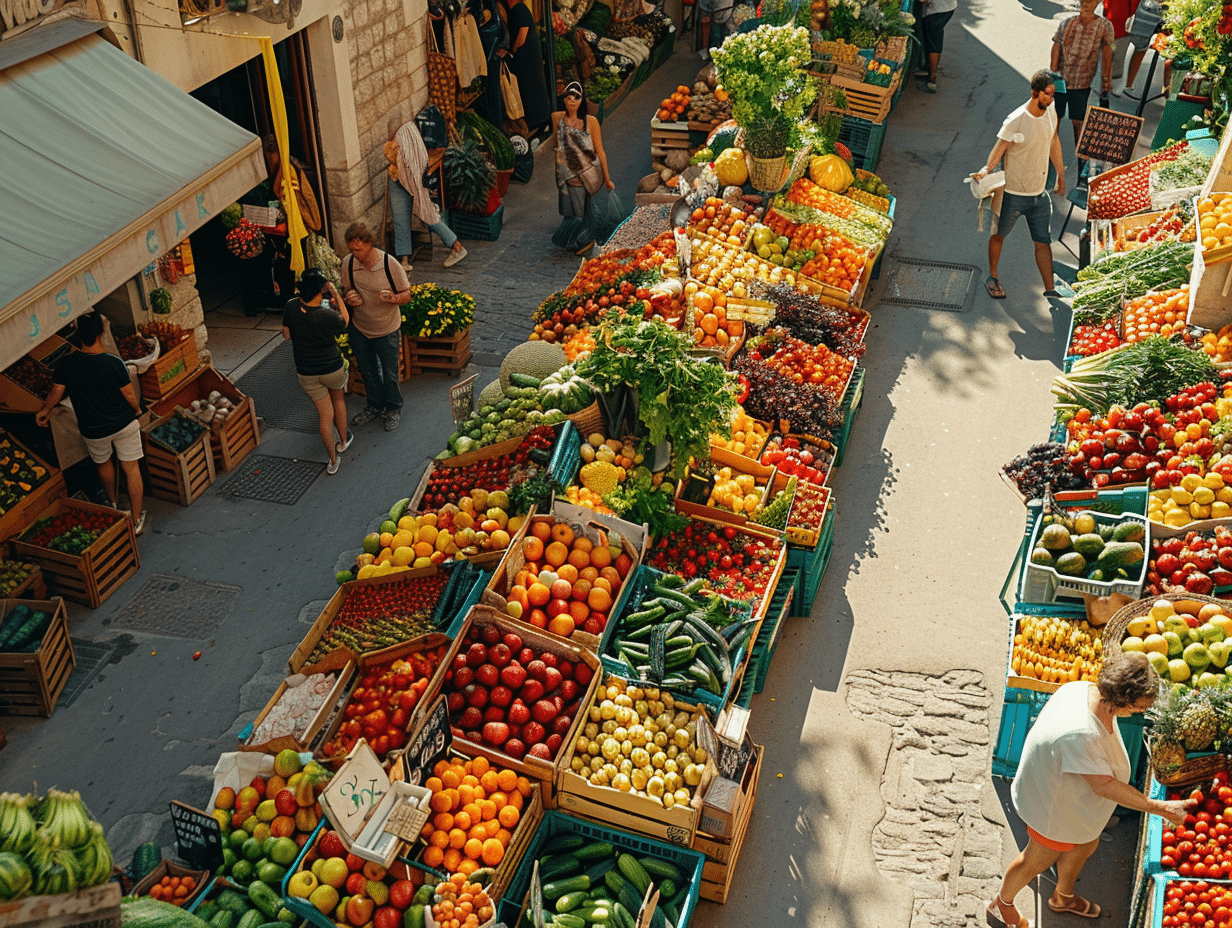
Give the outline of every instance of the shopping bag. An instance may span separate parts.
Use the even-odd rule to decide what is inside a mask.
[[[514,120],[523,118],[524,110],[517,78],[512,73],[507,65],[502,62],[501,66],[500,81],[502,96],[506,113],[509,119]]]
[[[593,233],[596,240],[601,243],[606,242],[613,232],[628,216],[630,212],[623,202],[613,190],[609,190],[604,186],[590,198],[587,208],[586,224]]]
[[[439,109],[448,125],[452,125],[456,120],[458,77],[456,64],[453,58],[439,51],[434,29],[429,21],[427,29],[430,45],[427,57],[429,100]]]

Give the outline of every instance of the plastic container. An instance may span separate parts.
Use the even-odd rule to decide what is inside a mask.
[[[845,116],[837,139],[851,150],[855,166],[870,171],[876,170],[885,136],[886,127],[884,122],[877,123],[854,116]]]
[[[496,241],[499,237],[503,224],[503,213],[504,207],[502,203],[490,216],[479,216],[475,214],[459,210],[450,210],[449,226],[459,238],[470,240],[489,241]]]
[[[1038,565],[1027,560],[1019,590],[1019,602],[1049,602],[1064,597],[1080,598],[1084,595],[1105,596],[1114,593],[1122,593],[1136,599],[1141,597],[1146,575],[1146,557],[1150,552],[1151,523],[1142,515],[1132,512],[1125,512],[1115,515],[1080,509],[1077,514],[1086,512],[1095,518],[1097,525],[1104,526],[1130,520],[1140,521],[1146,533],[1143,541],[1144,559],[1138,566],[1137,579],[1101,581],[1062,574],[1052,567]],[[1042,519],[1037,518],[1028,549],[1034,549],[1043,531]]]

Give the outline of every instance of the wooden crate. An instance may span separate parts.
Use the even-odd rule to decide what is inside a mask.
[[[0,903],[0,928],[94,928],[121,928],[121,889],[119,883],[109,882],[104,884],[75,892],[55,895],[36,896],[12,902]]]
[[[95,609],[139,569],[140,561],[132,522],[111,508],[72,499],[57,499],[33,521],[54,517],[69,509],[110,514],[119,517],[92,545],[79,555],[73,555],[34,545],[17,538],[12,541],[13,552],[18,557],[41,568],[51,592]]]
[[[260,437],[254,400],[240,391],[224,376],[208,365],[202,365],[171,395],[153,405],[154,414],[160,417],[170,414],[177,406],[186,407],[195,400],[204,399],[213,391],[217,391],[235,404],[236,408],[225,421],[211,425],[211,444],[216,471],[225,473],[234,470],[238,464],[260,445]]]
[[[131,894],[137,896],[148,896],[152,888],[166,876],[183,878],[192,877],[195,882],[195,887],[182,901],[181,906],[186,912],[192,903],[203,893],[209,884],[211,874],[209,870],[195,870],[164,859],[156,868],[132,888]]]
[[[738,859],[751,821],[764,750],[759,749],[751,781],[739,815],[736,833],[730,842],[724,842],[699,832],[695,835],[692,847],[706,855],[700,892],[702,898],[722,904],[726,902],[737,868]]]
[[[46,508],[54,500],[68,495],[65,480],[62,473],[23,447],[24,452],[46,469],[49,475],[43,483],[36,487],[19,502],[0,516],[0,539],[11,537],[25,528],[33,519],[34,515]],[[6,439],[16,445],[20,444],[9,435]]]
[[[47,599],[47,587],[41,569],[35,566],[31,574],[17,587],[8,594],[9,599],[28,599],[43,600]]]
[[[691,151],[692,147],[689,134],[690,126],[686,121],[670,122],[663,122],[653,117],[651,123],[651,134],[650,149],[652,161],[664,161],[670,152],[679,150],[687,153]]]
[[[142,397],[147,401],[162,399],[170,396],[181,388],[199,366],[198,353],[193,330],[189,330],[185,339],[165,353],[161,354],[139,378]]]
[[[151,431],[163,420],[155,420],[142,429],[144,457],[149,476],[150,495],[186,506],[201,496],[215,481],[216,474],[214,458],[212,454],[209,429],[205,429],[184,451],[176,452],[152,436]]]
[[[837,73],[830,76],[829,83],[843,91],[847,104],[845,110],[828,104],[825,109],[864,119],[874,123],[882,123],[890,112],[891,100],[902,79],[902,68],[894,74],[890,85],[886,87],[865,83],[858,78],[847,77]]]
[[[63,600],[28,600],[8,599],[0,602],[0,624],[19,603],[27,605],[31,610],[51,613],[51,620],[36,651],[0,653],[0,714],[50,716],[74,666],[75,662]]]
[[[46,398],[34,394],[0,372],[0,410],[16,412],[36,412],[41,409]],[[36,361],[42,362],[69,343],[59,336],[51,335],[28,352],[28,356]],[[67,350],[73,350],[70,345]]]
[[[248,739],[240,742],[239,751],[276,754],[285,749],[291,749],[301,753],[311,751],[330,716],[338,706],[341,698],[348,688],[355,671],[356,660],[353,654],[343,647],[331,652],[315,665],[301,666],[299,673],[304,675],[336,673],[335,683],[320,706],[314,713],[311,721],[301,737],[297,738],[292,735],[280,736],[265,742],[257,742],[253,740],[257,730],[268,715],[277,705],[288,688],[288,681],[284,679],[253,723]],[[340,713],[334,725],[334,730],[345,720]]]
[[[470,333],[472,329],[468,326],[464,331],[448,336],[425,338],[402,336],[403,365],[408,377],[426,371],[444,371],[456,376],[470,363],[472,355]]]

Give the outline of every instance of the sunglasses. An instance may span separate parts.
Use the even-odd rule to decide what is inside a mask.
[[[564,99],[571,99],[580,101],[582,98],[580,94],[574,93],[565,94]]]

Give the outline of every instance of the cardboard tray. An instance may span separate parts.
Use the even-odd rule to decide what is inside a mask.
[[[591,704],[602,673],[599,658],[585,647],[560,638],[503,614],[489,606],[481,604],[474,606],[443,663],[446,669],[461,650],[470,626],[496,625],[503,633],[515,633],[523,639],[525,646],[553,653],[574,663],[584,663],[592,669],[592,679],[581,695],[580,706],[587,707]],[[528,755],[519,761],[487,744],[471,742],[457,729],[453,729],[454,744],[456,749],[472,757],[482,755],[492,763],[504,767],[530,779],[550,783],[556,783],[557,768],[571,748],[586,718],[586,711],[579,710],[568,731],[562,738],[562,745],[555,760],[551,762]],[[445,689],[443,675],[435,688],[430,687],[420,702],[427,706]]]
[[[711,760],[707,760],[702,780],[688,805],[674,805],[670,810],[632,792],[622,792],[613,788],[596,786],[570,768],[577,742],[576,731],[571,731],[559,757],[556,784],[558,806],[563,810],[674,844],[690,846],[698,827],[705,793],[716,772]],[[674,706],[691,714],[706,713],[704,705],[676,699]],[[588,699],[582,704],[590,708],[598,703],[597,686],[592,685]],[[621,677],[606,673],[601,675],[603,686]]]
[[[318,740],[327,721],[338,707],[343,693],[349,691],[351,679],[355,674],[356,660],[353,654],[345,649],[337,649],[316,664],[304,666],[299,672],[306,676],[316,673],[337,673],[336,679],[329,692],[314,714],[302,737],[282,736],[260,743],[251,742],[252,735],[278,703],[289,687],[287,679],[283,680],[262,711],[246,730],[250,732],[249,738],[239,743],[239,751],[257,751],[275,755],[288,748],[301,753],[308,752]]]
[[[1007,654],[1007,669],[1006,688],[1030,690],[1043,693],[1052,693],[1059,689],[1062,684],[1047,682],[1037,678],[1021,675],[1015,672],[1012,667],[1015,644],[1015,639],[1019,631],[1020,622],[1023,616],[1016,614],[1011,617],[1009,628],[1009,646]],[[1076,617],[1058,617],[1064,622],[1069,624],[1076,620]]]

